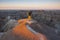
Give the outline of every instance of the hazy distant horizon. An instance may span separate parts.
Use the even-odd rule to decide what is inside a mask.
[[[36,9],[41,10],[41,9],[48,10],[46,9],[51,10],[60,10],[60,0],[0,0],[0,10],[8,9],[12,9],[23,10],[21,9],[28,10],[33,9],[38,10]]]

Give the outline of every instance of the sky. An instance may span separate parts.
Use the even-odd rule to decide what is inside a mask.
[[[59,9],[60,11],[60,0],[0,0],[0,9]]]

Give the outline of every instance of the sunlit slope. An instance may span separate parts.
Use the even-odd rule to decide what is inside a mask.
[[[29,19],[28,19],[21,19],[23,20],[18,20],[18,24],[19,23],[15,28],[14,26],[13,30],[7,32],[4,37],[1,38],[1,40],[46,40],[46,37],[43,35],[39,33],[35,34],[33,33],[29,30],[28,29],[26,26],[28,20],[29,22]]]

